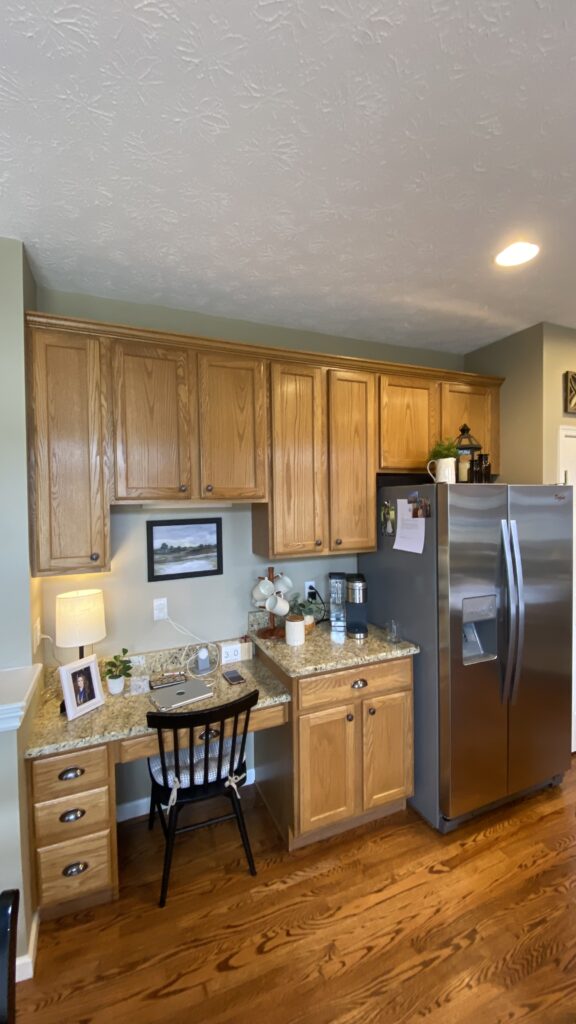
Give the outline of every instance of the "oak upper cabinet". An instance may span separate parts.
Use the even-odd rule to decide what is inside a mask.
[[[492,473],[499,473],[499,454],[500,442],[499,419],[499,386],[460,382],[451,382],[441,384],[441,437],[456,438],[460,433],[461,426],[466,422],[474,436],[482,445],[482,450],[490,454]]]
[[[330,521],[330,548],[336,552],[370,550],[376,548],[376,389],[377,377],[374,373],[340,369],[328,370],[329,474]]]
[[[326,370],[306,364],[272,362],[271,367],[271,498],[268,506],[254,506],[252,513],[254,549],[265,555],[293,555],[324,554],[329,548],[327,467],[326,448]]]
[[[114,340],[111,349],[115,469],[115,499],[188,499],[195,496],[191,466],[192,443],[190,412],[190,375],[189,354],[185,348],[127,340]]]
[[[98,337],[29,325],[28,331],[30,495],[32,550],[32,571],[34,575],[103,570],[109,567],[109,517],[103,459],[102,386]]]
[[[200,461],[200,495],[205,498],[265,500],[267,496],[267,397],[264,360],[221,352],[203,353],[198,354]]]
[[[440,385],[438,381],[424,378],[388,374],[379,376],[380,404],[379,466],[381,470],[398,472],[421,471],[426,465],[431,448],[438,437],[440,421]]]

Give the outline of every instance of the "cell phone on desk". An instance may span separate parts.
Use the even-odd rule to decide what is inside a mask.
[[[222,673],[224,678],[232,685],[241,683],[245,682],[245,678],[236,670],[227,670]]]

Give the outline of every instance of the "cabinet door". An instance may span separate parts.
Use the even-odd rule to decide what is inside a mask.
[[[409,377],[380,375],[380,442],[379,463],[381,470],[394,471],[421,471],[426,465],[431,447],[437,438],[439,425],[439,382]]]
[[[330,485],[330,548],[336,552],[370,550],[376,546],[376,374],[341,370],[329,370],[329,463]]]
[[[356,716],[360,709],[350,704],[302,716],[299,720],[299,775],[300,831],[304,832],[320,828],[353,815],[355,808],[355,782],[357,777],[356,758]]]
[[[493,473],[499,473],[499,388],[472,384],[451,382],[441,384],[441,436],[447,438],[455,438],[459,435],[461,425],[467,423],[472,433],[482,445],[482,450],[490,454]]]
[[[306,365],[273,363],[271,367],[272,496],[274,550],[276,555],[323,554],[328,550],[326,432],[326,379],[324,370]]]
[[[404,691],[362,701],[363,729],[363,798],[364,810],[409,796],[413,791],[413,752],[412,693]]]
[[[192,496],[191,463],[191,440],[189,406],[189,373],[187,351],[179,348],[128,341],[117,341],[112,348],[112,362],[114,389],[115,458],[116,472],[115,495],[117,499],[188,499]]]
[[[220,353],[198,355],[199,371],[201,496],[226,499],[265,499],[267,488],[267,421],[266,388],[263,360]]]
[[[100,357],[98,338],[85,335],[31,328],[29,336],[31,369],[31,481],[32,561],[34,574],[100,571],[109,567],[108,534],[109,513],[103,472]]]

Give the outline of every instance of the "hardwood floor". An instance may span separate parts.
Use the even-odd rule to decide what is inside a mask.
[[[163,847],[159,828],[150,836],[143,820],[120,826],[121,900],[41,926],[35,979],[17,985],[18,1024],[75,1024],[178,1022],[221,1024],[399,1024],[422,1021],[428,1024],[576,1024],[576,772],[573,767],[561,786],[492,813],[444,838],[409,811],[290,855],[283,849],[260,802],[245,791],[245,809],[259,875],[250,878],[232,822],[182,836],[177,844],[167,907],[157,908]]]

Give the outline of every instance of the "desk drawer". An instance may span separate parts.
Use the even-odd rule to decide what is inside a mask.
[[[406,657],[376,664],[361,665],[354,669],[305,678],[298,681],[298,704],[300,711],[324,705],[335,705],[343,701],[347,702],[354,697],[364,697],[409,688],[412,681],[412,658]]]
[[[76,898],[112,885],[112,876],[110,846],[110,830],[50,846],[40,848],[37,855],[38,867],[39,899],[41,906],[47,906]]]
[[[36,845],[40,847],[73,839],[76,836],[92,833],[108,828],[110,819],[109,804],[109,791],[107,785],[91,791],[73,794],[58,799],[35,804],[34,813]]]
[[[37,760],[33,762],[32,769],[34,802],[38,802],[54,799],[73,793],[85,791],[98,786],[106,785],[108,781],[108,764],[106,747],[101,746]]]

